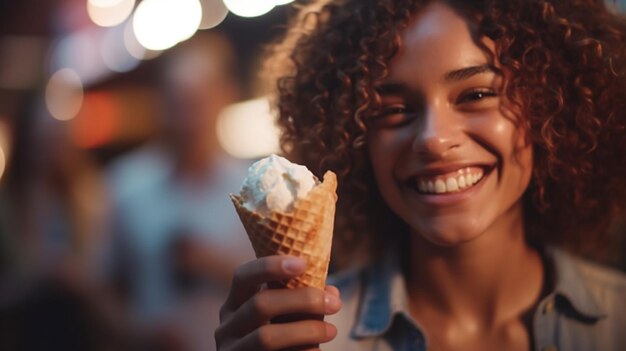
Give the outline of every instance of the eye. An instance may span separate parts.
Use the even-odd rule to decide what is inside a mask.
[[[460,104],[477,103],[490,98],[497,97],[498,95],[494,90],[483,88],[478,89],[474,89],[461,93],[456,100],[456,104]]]
[[[406,107],[403,105],[393,105],[395,106],[390,106],[386,108],[384,108],[381,115],[391,115],[402,114],[406,113]]]
[[[397,103],[399,104],[392,104],[382,107],[379,114],[375,116],[371,119],[371,125],[376,128],[394,128],[401,127],[413,121],[415,117],[412,109],[406,105]]]

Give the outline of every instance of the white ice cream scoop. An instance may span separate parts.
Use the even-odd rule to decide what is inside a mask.
[[[267,216],[273,211],[290,212],[293,208],[293,204],[296,199],[304,198],[308,193],[318,182],[314,175],[304,166],[293,163],[282,157],[273,154],[252,164],[240,190],[240,195],[243,201],[243,206],[249,210]]]

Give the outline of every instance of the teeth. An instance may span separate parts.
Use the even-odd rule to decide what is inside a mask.
[[[445,183],[441,180],[436,180],[435,183],[435,192],[438,193],[442,193],[446,192],[446,187]]]
[[[465,179],[465,176],[462,175],[458,177],[458,184],[459,188],[463,189],[467,187],[468,186]]]
[[[446,190],[449,191],[456,191],[460,188],[458,188],[457,180],[455,178],[449,177],[451,178],[447,178],[446,183]]]
[[[482,179],[484,174],[482,170],[472,172],[465,175],[461,174],[457,176],[452,176],[444,178],[428,179],[418,179],[417,186],[420,192],[425,193],[434,193],[439,194],[450,193],[460,191],[471,187]]]

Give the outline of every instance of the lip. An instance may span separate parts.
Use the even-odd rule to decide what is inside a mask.
[[[405,187],[411,192],[411,196],[423,203],[434,206],[448,206],[457,205],[470,199],[475,194],[480,191],[492,174],[497,165],[477,164],[466,164],[464,165],[449,165],[438,167],[432,167],[418,171],[403,182]],[[473,186],[469,188],[454,192],[439,194],[427,194],[420,192],[415,185],[415,177],[430,177],[452,172],[472,167],[483,168],[484,174],[480,181]]]

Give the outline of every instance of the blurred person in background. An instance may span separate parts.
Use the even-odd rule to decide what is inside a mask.
[[[153,342],[162,344],[159,336],[168,335],[168,340],[184,350],[210,350],[215,347],[211,332],[218,323],[218,311],[235,266],[253,257],[253,252],[227,194],[237,191],[250,163],[232,158],[221,149],[216,136],[216,120],[221,110],[239,98],[239,88],[235,74],[235,56],[228,39],[214,32],[202,32],[171,50],[167,55],[160,88],[164,110],[161,137],[114,162],[107,174],[111,206],[111,216],[104,256],[106,270],[114,283],[116,293],[127,306],[131,318],[148,338],[158,336]]]
[[[87,312],[86,278],[90,273],[80,270],[89,266],[97,241],[95,234],[103,219],[102,196],[102,184],[98,166],[88,153],[74,145],[69,136],[67,123],[53,119],[46,110],[41,94],[34,92],[26,94],[20,107],[12,120],[12,144],[7,171],[1,187],[3,263],[0,285],[0,349],[13,350],[89,350],[96,343],[89,324],[92,320]]]
[[[317,349],[310,346],[333,340],[323,350],[626,350],[626,274],[583,259],[579,255],[597,255],[607,243],[606,230],[616,214],[624,215],[626,194],[626,19],[607,10],[603,1],[551,0],[538,1],[320,0],[303,7],[271,59],[282,71],[278,74],[276,103],[286,156],[306,166],[318,176],[331,169],[338,175],[338,197],[333,254],[354,257],[356,247],[367,243],[369,256],[365,267],[354,266],[334,277],[324,291],[312,288],[261,290],[264,283],[296,277],[305,271],[305,259],[286,256],[268,256],[240,266],[220,315],[222,322],[215,335],[219,351]],[[285,323],[271,323],[278,318],[308,315]],[[324,323],[311,315],[328,315]]]

